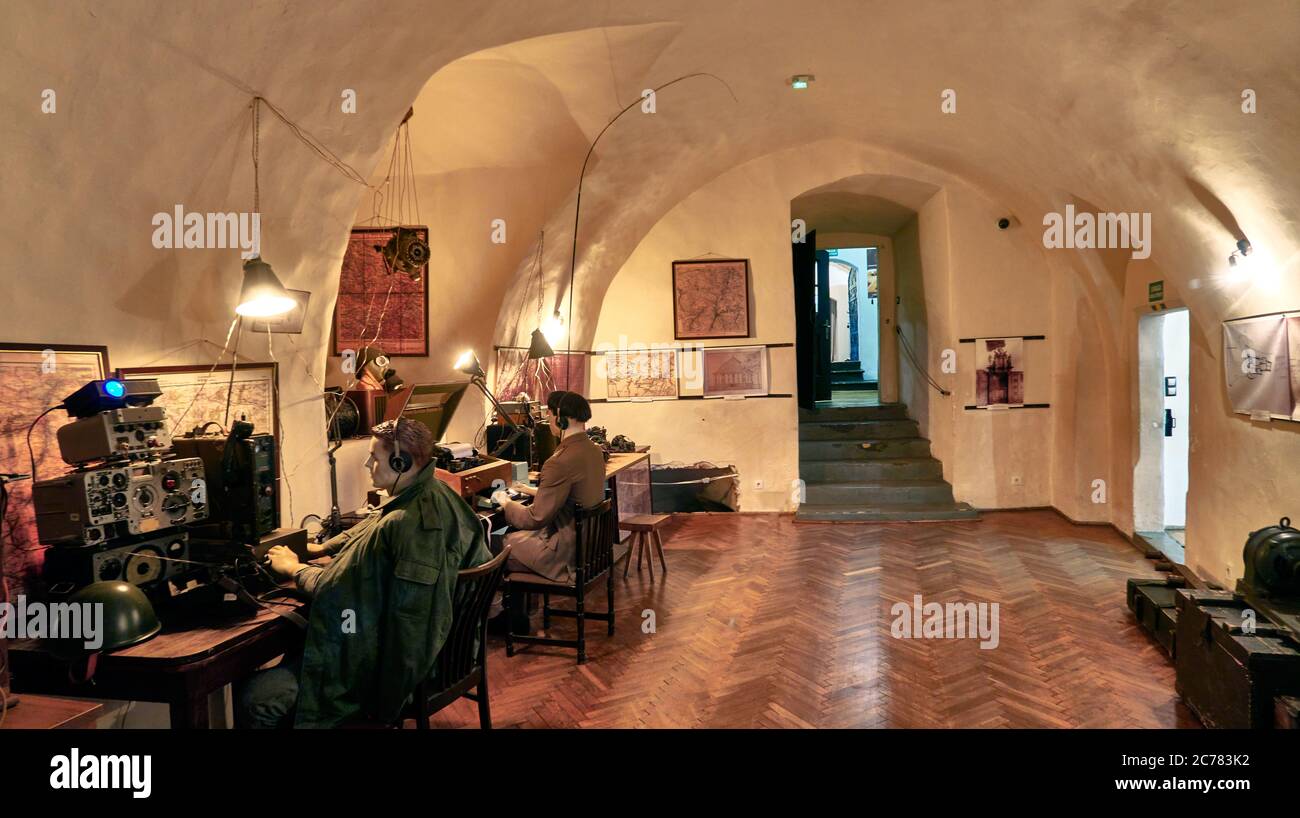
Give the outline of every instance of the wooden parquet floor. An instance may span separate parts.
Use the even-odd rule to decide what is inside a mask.
[[[1156,575],[1149,562],[1108,528],[1072,525],[1049,511],[991,513],[978,522],[911,524],[794,524],[790,515],[679,515],[664,535],[669,573],[616,575],[617,634],[606,637],[604,623],[591,624],[588,663],[578,667],[573,652],[532,645],[507,659],[500,639],[491,638],[488,661],[494,727],[1158,727],[1197,726],[1174,692],[1174,667],[1135,623],[1125,604],[1125,579]],[[982,651],[976,639],[893,639],[890,606],[920,593],[926,602],[998,602],[1000,638],[997,648]],[[478,727],[475,706],[464,699],[433,717],[435,727]],[[654,611],[655,633],[643,632],[643,611]],[[553,619],[553,633],[572,634],[574,624]],[[603,589],[590,605],[599,611],[605,604]]]

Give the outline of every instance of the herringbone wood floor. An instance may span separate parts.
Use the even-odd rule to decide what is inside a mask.
[[[530,646],[508,659],[498,638],[491,639],[488,662],[495,727],[1165,727],[1197,724],[1175,695],[1173,667],[1134,622],[1125,605],[1125,578],[1156,575],[1149,562],[1108,528],[1071,525],[1051,512],[988,513],[983,521],[939,524],[793,524],[791,516],[679,515],[665,535],[669,574],[616,576],[617,634],[607,638],[604,623],[591,623],[588,664],[577,666],[572,651]],[[890,605],[918,593],[927,602],[1000,602],[1000,646],[981,651],[976,640],[895,639],[890,636]],[[434,727],[478,727],[475,706],[464,699],[433,717]],[[654,611],[656,633],[642,632],[642,612]],[[572,621],[553,620],[553,633],[572,633]],[[603,589],[591,607],[604,609]]]

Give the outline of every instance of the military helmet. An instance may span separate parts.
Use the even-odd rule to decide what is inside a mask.
[[[65,603],[102,605],[103,613],[99,646],[95,651],[106,652],[140,643],[156,635],[161,629],[161,624],[150,601],[137,586],[123,581],[103,581],[87,585],[69,596]],[[83,657],[88,653],[84,645],[86,638],[61,638],[46,641],[51,653],[70,661]]]

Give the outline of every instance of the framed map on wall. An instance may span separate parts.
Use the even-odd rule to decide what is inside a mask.
[[[749,302],[749,261],[745,259],[712,259],[695,261],[676,261],[672,262],[675,339],[702,339],[747,337],[751,334]]]
[[[6,388],[6,398],[0,405],[0,472],[26,474],[33,469],[27,446],[27,430],[31,426],[31,451],[35,461],[36,478],[41,479],[62,475],[71,469],[61,458],[56,435],[58,429],[72,420],[63,410],[52,411],[32,427],[40,414],[48,408],[58,404],[88,381],[106,378],[110,370],[106,346],[0,343],[0,377]],[[8,502],[3,511],[3,539],[0,543],[4,573],[13,596],[37,589],[43,554],[37,535],[31,497],[32,480],[21,480],[8,484]]]
[[[427,320],[428,280],[427,265],[422,269],[418,282],[402,272],[391,272],[376,246],[383,247],[394,234],[394,228],[365,227],[352,230],[342,264],[334,316],[332,354],[339,357],[345,349],[358,350],[372,344],[382,349],[390,356],[428,356]],[[423,241],[428,241],[428,227],[412,228]]]
[[[494,380],[496,385],[494,391],[500,401],[513,401],[521,391],[527,393],[531,399],[544,403],[551,392],[556,390],[571,391],[587,396],[587,353],[561,353],[529,362],[526,349],[501,348],[497,350],[497,367]]]
[[[212,365],[124,368],[122,372],[128,378],[156,378],[163,393],[152,405],[165,407],[172,435],[180,435],[196,427],[213,422],[228,431],[231,421],[245,419],[253,423],[255,433],[272,433],[279,441],[277,379],[278,363],[240,363],[234,366],[233,393],[231,389],[231,364],[222,364],[213,369]],[[227,394],[231,396],[227,414]]]
[[[676,350],[648,350],[608,351],[604,356],[607,396],[609,401],[677,398],[678,390]]]

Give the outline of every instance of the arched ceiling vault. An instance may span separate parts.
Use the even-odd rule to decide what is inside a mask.
[[[972,6],[827,2],[801,10],[798,24],[779,24],[767,5],[736,14],[732,4],[656,5],[656,17],[674,25],[627,25],[615,30],[629,56],[608,47],[605,36],[557,37],[494,48],[494,58],[535,69],[566,103],[529,121],[527,139],[545,142],[554,127],[585,135],[646,88],[690,71],[708,71],[725,78],[739,102],[708,81],[684,83],[662,94],[654,115],[633,113],[613,127],[598,148],[583,188],[577,279],[575,347],[593,326],[603,290],[642,236],[675,204],[725,171],[757,157],[844,142],[868,145],[968,181],[1030,230],[1040,230],[1042,214],[1080,198],[1107,210],[1152,212],[1157,234],[1152,253],[1170,270],[1203,268],[1225,257],[1233,237],[1218,222],[1205,229],[1204,206],[1184,180],[1193,173],[1256,241],[1281,246],[1279,265],[1293,266],[1300,166],[1290,154],[1288,133],[1300,129],[1297,83],[1278,71],[1300,26],[1282,4],[1267,6],[1277,25],[1261,27],[1190,4],[1173,4],[1159,13],[1095,4],[1061,5],[1022,15]],[[547,305],[566,303],[574,185],[584,146],[576,137],[557,152],[549,168],[572,168],[573,178],[545,217]],[[498,320],[498,341],[516,341],[532,327],[515,325],[514,313],[534,254],[523,248]],[[1248,86],[1271,101],[1266,113],[1241,114],[1240,94]],[[788,75],[805,72],[817,75],[810,90],[795,93],[785,84]],[[1123,288],[1098,279],[1098,298],[1117,300]],[[957,112],[945,115],[940,108],[944,89],[956,91]],[[467,76],[482,54],[453,67]],[[1070,268],[1087,277],[1090,265],[1071,260]],[[561,172],[547,192],[553,197],[564,184]],[[593,68],[603,57],[614,76]]]

